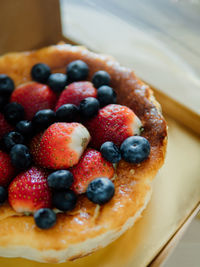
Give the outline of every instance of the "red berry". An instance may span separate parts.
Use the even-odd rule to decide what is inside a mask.
[[[13,130],[13,128],[5,119],[4,115],[1,113],[0,114],[0,139],[7,133]]]
[[[4,152],[0,151],[0,186],[7,186],[12,178],[14,177],[15,171],[14,167],[12,166],[10,156]]]

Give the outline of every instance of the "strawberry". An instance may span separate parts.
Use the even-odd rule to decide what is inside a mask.
[[[4,152],[0,150],[0,186],[7,186],[12,178],[14,177],[15,171],[15,170],[11,163],[10,156]]]
[[[36,136],[33,140],[31,144],[31,151],[34,158],[35,162],[44,167],[54,169],[64,169],[72,166],[78,163],[79,159],[90,140],[90,135],[86,128],[82,124],[78,123],[55,123],[48,128],[43,134],[42,136]]]
[[[96,90],[91,82],[83,81],[85,82],[76,82],[72,83],[69,85],[67,87],[62,93],[56,105],[55,111],[56,110],[61,106],[64,104],[69,104],[67,103],[73,104],[77,106],[79,106],[80,102],[85,98],[90,97],[97,97],[97,90]]]
[[[114,173],[114,169],[112,164],[104,159],[99,151],[97,151],[93,149],[87,149],[83,155],[82,156],[78,164],[72,168],[71,167],[71,171],[74,177],[74,182],[72,186],[72,189],[78,194],[85,193],[90,182],[96,178],[102,177],[111,178],[113,177]]]
[[[35,82],[30,82],[23,84],[16,88],[14,92],[12,93],[11,98],[11,102],[16,102],[20,104],[24,107],[26,115],[26,120],[31,120],[37,111],[44,109],[54,109],[54,108],[57,98],[56,94],[51,90],[49,86]]]
[[[1,113],[0,114],[0,139],[7,133],[13,130],[13,128],[5,119],[4,115]]]
[[[48,186],[47,181],[48,172],[44,170],[40,169],[36,167],[33,167],[28,170],[19,174],[20,175],[16,176],[9,186],[8,191],[8,199],[10,204],[15,211],[20,212],[34,212],[41,208],[47,208],[51,207],[51,192]]]
[[[128,137],[136,134],[140,134],[140,129],[142,125],[140,119],[136,116],[132,110],[125,106],[113,104],[111,104],[101,109],[100,108],[98,115],[87,122],[86,121],[86,125],[92,137],[91,144],[93,146],[96,148],[100,148],[103,143],[107,141],[113,141],[116,145],[120,146],[123,141]]]

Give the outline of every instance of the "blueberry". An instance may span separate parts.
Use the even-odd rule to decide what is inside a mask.
[[[96,98],[92,97],[88,97],[84,99],[80,102],[79,111],[82,117],[83,116],[85,118],[91,118],[97,115],[98,113],[98,111],[100,107],[99,102]]]
[[[34,213],[34,219],[37,226],[38,227],[42,229],[48,229],[54,226],[56,222],[56,215],[54,211],[48,208],[42,208],[38,210]]]
[[[20,133],[16,132],[12,131],[14,132],[9,132],[8,134],[4,135],[3,140],[4,148],[5,146],[6,150],[10,151],[10,150],[14,145],[19,144],[23,144],[24,142],[24,138]]]
[[[6,201],[7,197],[7,192],[5,188],[1,186],[0,187],[0,204],[2,204]]]
[[[24,170],[31,166],[31,162],[32,162],[30,153],[28,148],[27,147],[27,146],[20,144],[14,145],[11,149],[10,153],[11,161],[14,167]]]
[[[103,107],[109,104],[115,104],[116,102],[116,94],[114,90],[110,87],[106,85],[99,87],[97,93],[97,97],[99,101],[101,107]]]
[[[38,82],[45,83],[46,83],[51,73],[51,71],[48,65],[41,63],[37,63],[39,64],[35,64],[32,68],[31,73],[32,79]]]
[[[119,148],[112,142],[109,141],[105,142],[105,143],[101,145],[100,151],[103,157],[108,161],[112,163],[117,163],[121,160],[121,156]]]
[[[36,130],[40,131],[40,130],[48,128],[49,126],[55,122],[56,116],[55,112],[53,110],[49,109],[45,109],[37,112],[34,116],[32,120],[33,125]]]
[[[14,102],[7,104],[4,109],[4,114],[5,118],[8,122],[12,124],[16,124],[16,123],[24,118],[25,114],[25,112],[23,106],[15,102]]]
[[[31,121],[23,120],[21,121],[19,121],[16,126],[16,131],[20,133],[25,137],[30,137],[33,133],[33,126]]]
[[[87,78],[89,71],[88,65],[84,62],[81,60],[76,60],[72,62],[67,66],[67,73],[68,77],[71,82],[73,81],[77,81],[84,80]]]
[[[0,74],[0,95],[5,96],[10,96],[14,89],[14,83],[12,79],[6,75],[4,74]]]
[[[101,70],[99,71],[98,71],[95,73],[94,74],[92,78],[92,83],[93,83],[95,88],[98,88],[103,85],[109,85],[110,83],[111,78],[109,74],[105,71]]]
[[[73,104],[65,104],[63,105],[56,111],[56,115],[57,121],[62,122],[73,122],[78,121],[79,113],[78,107]]]
[[[54,92],[58,92],[59,93],[63,91],[63,90],[67,84],[67,75],[62,73],[54,73],[50,75],[48,79],[48,84],[50,87]]]
[[[73,175],[70,171],[66,170],[59,170],[50,174],[47,179],[49,187],[56,189],[63,189],[70,188],[74,180]]]
[[[139,163],[147,159],[150,153],[150,145],[149,141],[145,138],[140,136],[132,136],[125,139],[125,140],[121,145],[120,149],[122,157],[125,161],[132,163]]]
[[[101,177],[102,178],[97,178],[92,181],[88,186],[86,194],[87,194],[88,199],[94,203],[101,205],[107,203],[114,195],[115,190],[114,185],[111,180],[107,178]]]
[[[9,103],[9,97],[4,96],[0,96],[0,111],[3,111],[4,107]]]
[[[66,189],[66,190],[57,191],[53,193],[52,201],[54,206],[58,209],[64,211],[68,211],[74,209],[77,201],[77,197],[75,193],[71,190],[70,189]]]

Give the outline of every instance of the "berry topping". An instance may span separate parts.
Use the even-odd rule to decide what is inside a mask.
[[[147,159],[150,153],[150,146],[149,142],[146,138],[139,136],[133,136],[128,138],[122,143],[122,144],[120,148],[121,153],[124,160],[131,163],[140,163],[146,159]]]
[[[11,102],[16,102],[20,104],[24,107],[25,112],[25,116],[27,120],[31,120],[37,111],[45,109],[54,109],[54,108],[57,98],[56,94],[51,90],[49,86],[40,83],[34,82],[30,82],[21,85],[18,87],[16,89],[12,94],[11,97]]]
[[[65,190],[54,192],[52,199],[52,202],[53,206],[62,211],[68,211],[74,209],[77,201],[77,199],[76,195],[72,190],[68,189],[66,190]]]
[[[25,114],[23,106],[18,103],[12,102],[14,103],[10,103],[5,106],[4,110],[4,114],[5,118],[8,122],[12,124],[16,124],[19,121],[23,119]]]
[[[14,89],[14,83],[12,79],[6,75],[4,74],[0,74],[0,95],[5,96],[10,96]]]
[[[107,178],[101,177],[102,178],[98,178],[92,181],[91,182],[88,186],[86,194],[87,194],[88,199],[94,203],[101,205],[106,203],[114,196],[115,190],[113,182]]]
[[[75,82],[67,86],[67,87],[61,94],[56,106],[56,110],[64,104],[73,104],[77,106],[79,106],[80,102],[87,97],[96,97],[97,95],[97,91],[94,87],[91,82],[86,82],[86,81],[84,82]]]
[[[104,86],[99,87],[97,93],[97,97],[99,101],[101,107],[103,107],[109,104],[115,104],[116,102],[116,94],[112,88],[108,86],[104,85]]]
[[[11,180],[14,176],[15,172],[14,168],[11,163],[11,161],[9,155],[4,152],[0,150],[0,186],[7,186]]]
[[[48,80],[48,84],[50,87],[54,92],[58,92],[58,93],[64,90],[64,89],[67,84],[67,75],[62,73],[54,73],[50,75]]]
[[[28,148],[27,147],[27,146],[20,144],[14,145],[11,149],[10,153],[11,161],[14,167],[18,168],[16,169],[21,169],[23,170],[28,168],[31,164],[32,160],[31,161],[31,156]]]
[[[49,126],[54,123],[56,119],[56,115],[54,111],[50,109],[44,109],[46,110],[41,110],[37,112],[33,118],[32,122],[34,126],[34,128],[38,131],[48,128],[48,126]]]
[[[4,107],[9,103],[9,97],[4,96],[0,96],[0,111],[3,111]]]
[[[46,130],[43,135],[33,140],[33,144],[31,146],[31,150],[35,160],[38,164],[44,167],[54,169],[66,169],[73,166],[73,165],[77,164],[82,154],[90,140],[90,135],[86,128],[82,124],[76,123],[55,123]]]
[[[57,109],[56,113],[56,117],[57,121],[62,122],[74,122],[78,121],[79,117],[79,112],[78,107],[73,104],[67,104],[63,105],[59,108]]]
[[[51,73],[51,71],[48,65],[41,63],[37,63],[39,64],[35,64],[32,68],[31,73],[32,79],[38,82],[45,83],[46,83]]]
[[[106,143],[105,141],[105,143],[101,145],[100,151],[103,157],[108,161],[112,163],[117,163],[121,160],[121,156],[119,148],[112,142],[107,141]]]
[[[98,88],[103,85],[108,85],[110,84],[110,80],[111,80],[110,76],[106,71],[100,70],[101,71],[97,71],[93,76],[92,79],[93,85],[94,83],[95,88]]]
[[[91,118],[97,115],[99,110],[100,104],[99,106],[99,102],[96,98],[92,97],[88,97],[84,99],[80,102],[79,110],[82,117],[86,119]]]
[[[5,119],[4,115],[1,113],[0,114],[0,139],[7,133],[13,130],[13,128]]]
[[[108,141],[112,141],[119,147],[123,141],[128,137],[140,133],[140,129],[142,125],[139,119],[132,110],[125,106],[118,105],[114,104],[111,104],[99,110],[98,115],[87,122],[86,123],[88,129],[92,137],[91,143],[94,147],[99,148],[104,142]]]
[[[28,137],[33,134],[33,126],[31,121],[24,120],[19,122],[18,122],[16,126],[16,131],[20,133],[25,137]]]
[[[88,75],[89,71],[89,69],[86,63],[81,60],[76,60],[72,62],[67,66],[67,73],[68,77],[71,82],[74,81],[78,81],[86,79]]]
[[[47,183],[47,178],[48,174],[47,172],[36,167],[33,167],[28,170],[19,174],[20,175],[16,176],[9,186],[8,193],[8,199],[10,204],[15,211],[20,212],[34,212],[41,208],[47,208],[51,207],[51,193]]]
[[[5,188],[1,186],[0,187],[0,204],[3,204],[7,199],[7,192]]]
[[[70,188],[74,180],[73,175],[70,171],[66,170],[59,170],[50,174],[47,179],[49,187],[56,189],[65,189]]]
[[[38,210],[34,213],[34,219],[36,224],[38,228],[44,229],[48,229],[54,226],[56,222],[56,215],[54,211],[48,208],[42,208]]]
[[[24,142],[24,138],[20,133],[16,132],[12,131],[14,132],[9,132],[8,134],[4,135],[3,139],[3,143],[6,149],[6,150],[10,151],[10,150],[14,145],[19,144],[23,144]]]
[[[106,161],[102,156],[100,152],[93,149],[87,149],[81,158],[78,164],[71,169],[71,171],[74,177],[74,182],[72,186],[72,188],[76,193],[80,194],[86,192],[88,184],[93,180],[99,177],[103,177],[112,178],[114,174],[114,170],[113,165],[109,162]]]

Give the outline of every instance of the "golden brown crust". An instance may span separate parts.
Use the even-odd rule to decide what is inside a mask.
[[[0,73],[5,73],[12,77],[17,85],[31,80],[30,73],[31,67],[35,64],[41,62],[48,64],[54,72],[65,72],[66,65],[70,62],[76,59],[83,59],[90,67],[89,80],[95,71],[102,69],[108,71],[111,76],[112,84],[116,91],[118,96],[119,103],[128,106],[133,109],[142,121],[145,129],[144,136],[147,137],[151,144],[151,153],[149,159],[140,164],[132,164],[122,161],[118,164],[115,182],[116,193],[112,200],[98,210],[95,205],[88,200],[83,196],[79,198],[78,204],[76,208],[73,212],[66,214],[58,214],[58,222],[54,227],[48,230],[40,230],[35,225],[32,216],[22,216],[16,213],[7,205],[3,205],[0,209],[0,255],[13,256],[18,256],[31,258],[31,256],[21,255],[24,248],[36,251],[32,258],[39,261],[56,262],[73,259],[83,256],[115,239],[124,231],[133,224],[147,203],[147,197],[151,189],[151,181],[164,161],[167,139],[166,123],[159,111],[158,106],[152,96],[152,92],[149,87],[139,80],[131,70],[122,67],[110,57],[95,54],[81,47],[66,45],[57,45],[32,52],[18,53],[14,53],[6,55],[0,58]],[[90,245],[84,249],[81,245],[88,241]],[[73,249],[80,246],[79,250]],[[51,250],[50,254],[44,253]],[[21,252],[17,252],[21,246]],[[7,252],[5,255],[5,248]]]

